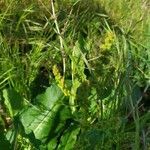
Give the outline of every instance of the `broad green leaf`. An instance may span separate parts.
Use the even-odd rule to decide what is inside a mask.
[[[51,139],[47,146],[48,150],[51,150],[56,149],[57,143],[57,138],[56,137],[52,139]]]
[[[20,117],[21,122],[24,127],[26,134],[30,134],[32,131],[34,134],[36,139],[38,139],[44,142],[46,141],[48,137],[51,138],[59,133],[65,125],[65,120],[66,120],[71,117],[71,113],[67,107],[57,104],[59,105],[55,105],[52,110],[41,110],[36,107],[29,107],[25,112],[24,111]]]
[[[55,103],[56,102],[59,100],[64,98],[63,92],[61,90],[57,85],[53,84],[52,86],[47,88],[45,93],[43,94],[38,95],[36,98],[37,102],[41,104],[45,107],[49,109],[51,109]]]
[[[6,134],[6,139],[12,144],[14,141],[15,139],[16,141],[16,137],[15,137],[17,130],[11,129],[9,129]]]
[[[26,133],[28,134],[32,132],[34,133],[36,139],[42,140],[42,141],[46,140],[47,137],[52,127],[55,123],[54,121],[56,116],[56,114],[57,110],[61,107],[58,105],[57,105],[52,109],[54,110],[43,110],[43,111],[38,108],[34,107],[28,108],[23,114],[22,112],[21,118],[20,118],[23,125]]]
[[[12,117],[15,115],[22,109],[23,105],[23,99],[20,95],[20,94],[15,91],[14,89],[10,88],[8,89],[4,89],[3,92],[4,102],[7,108],[8,109],[11,116]]]
[[[79,134],[80,129],[77,125],[74,125],[70,126],[70,127],[63,135],[61,139],[60,146],[59,144],[58,150],[72,150],[73,149],[77,139],[78,134]]]
[[[36,139],[38,139],[44,142],[48,139],[46,138],[50,139],[54,137],[62,130],[65,125],[65,121],[69,118],[71,117],[71,113],[69,107],[64,104],[63,105],[63,101],[64,97],[62,97],[63,95],[60,91],[60,90],[57,86],[53,84],[52,86],[47,89],[45,93],[38,96],[38,102],[47,108],[41,109],[42,108],[37,106],[39,105],[29,107],[21,113],[20,118],[21,122],[24,127],[26,134],[30,134],[32,131],[34,134]]]

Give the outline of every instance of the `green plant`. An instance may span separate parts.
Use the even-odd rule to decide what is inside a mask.
[[[23,1],[6,0],[0,2],[0,39],[0,137],[0,145],[8,149],[30,149],[51,150],[56,149],[61,150],[84,149],[82,150],[99,149],[147,149],[150,147],[149,120],[149,106],[148,102],[150,85],[149,84],[150,77],[149,71],[150,67],[149,38],[149,28],[150,24],[148,16],[149,16],[148,1],[118,0],[114,1],[92,0],[82,0],[44,1],[41,0]]]

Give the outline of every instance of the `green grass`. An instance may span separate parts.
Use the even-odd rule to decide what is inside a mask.
[[[150,119],[149,104],[150,96],[149,92],[150,88],[150,33],[149,4],[148,0],[143,1],[123,0],[110,1],[100,0],[64,0],[50,1],[36,0],[28,1],[2,0],[0,3],[0,114],[0,146],[4,146],[8,149],[39,149],[43,150],[63,149],[67,150],[76,149],[90,150],[129,149],[137,150],[150,148],[150,131],[149,126]]]

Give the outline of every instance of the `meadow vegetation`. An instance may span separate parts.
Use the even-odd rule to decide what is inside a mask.
[[[75,149],[84,150],[142,150],[146,150],[150,149],[150,41],[150,5],[149,0],[62,0],[1,0],[0,3],[0,148],[8,150],[71,150]]]

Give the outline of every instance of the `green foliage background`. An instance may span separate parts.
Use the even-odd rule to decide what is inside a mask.
[[[0,3],[0,146],[6,149],[27,150],[70,150],[74,149],[89,150],[103,150],[116,149],[121,150],[133,149],[137,150],[150,148],[150,104],[150,42],[150,12],[148,0],[114,0],[58,0],[54,1],[42,0],[1,0]]]

